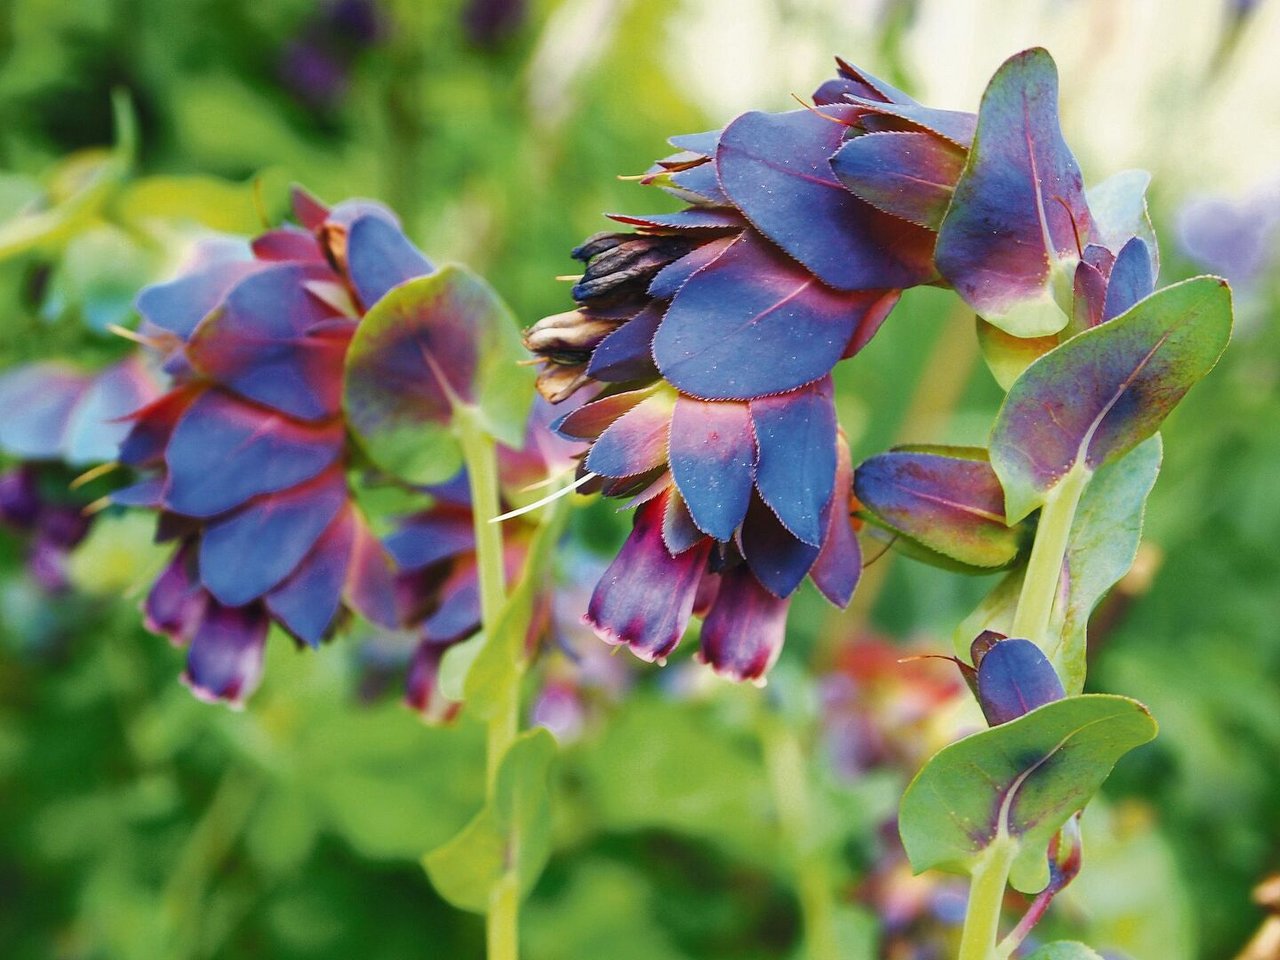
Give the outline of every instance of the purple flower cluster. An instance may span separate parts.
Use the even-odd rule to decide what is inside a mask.
[[[835,418],[831,369],[866,346],[906,288],[939,280],[932,256],[938,222],[974,131],[974,116],[927,108],[875,78],[841,61],[839,76],[816,91],[814,107],[777,114],[745,113],[719,132],[672,138],[679,152],[658,162],[644,178],[690,204],[676,214],[613,217],[637,231],[597,234],[573,252],[586,268],[573,290],[578,309],[542,320],[526,331],[526,344],[542,363],[539,388],[554,403],[591,384],[599,394],[555,425],[561,435],[591,442],[583,465],[606,495],[631,497],[638,506],[633,533],[595,591],[587,616],[601,638],[659,662],[674,649],[694,611],[704,616],[701,657],[718,672],[734,679],[760,680],[779,654],[790,597],[807,575],[832,603],[847,604],[859,578],[860,556],[850,519],[851,471],[849,451]]]
[[[375,536],[349,488],[348,472],[356,466],[341,407],[345,357],[352,337],[366,310],[395,286],[434,270],[383,206],[362,200],[326,207],[300,191],[294,194],[297,225],[271,230],[244,246],[222,242],[204,247],[174,280],[144,289],[137,300],[144,335],[161,346],[171,388],[132,415],[132,428],[120,448],[120,460],[143,474],[143,480],[113,495],[117,503],[154,508],[161,513],[158,537],[177,546],[145,601],[147,627],[189,648],[184,681],[202,698],[240,703],[258,684],[269,625],[276,622],[302,645],[317,646],[353,613],[384,631],[409,631],[419,639],[415,663],[409,671],[410,701],[426,710],[439,649],[473,631],[478,617],[466,585],[472,550],[469,508],[441,492],[428,516],[414,519],[386,546]]]

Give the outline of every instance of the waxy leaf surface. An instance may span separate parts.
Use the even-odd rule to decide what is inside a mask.
[[[1035,48],[1013,56],[995,73],[982,99],[975,138],[949,210],[939,231],[935,256],[940,273],[981,316],[1016,336],[1041,336],[1056,332],[1067,322],[1067,315],[1055,298],[1055,274],[1069,274],[1092,229],[1080,171],[1061,134],[1057,110],[1058,80],[1055,65],[1046,50]]]
[[[829,286],[841,290],[910,287],[936,277],[932,261],[932,234],[920,227],[885,214],[847,191],[833,173],[828,159],[842,146],[845,128],[839,120],[854,113],[853,108],[826,107],[823,111],[801,110],[778,114],[751,112],[739,117],[724,130],[717,154],[720,182],[732,201],[759,231]]]
[[[525,356],[513,316],[489,286],[464,268],[447,265],[431,275],[403,282],[372,306],[360,323],[347,356],[343,405],[352,431],[376,465],[412,484],[440,483],[457,473],[462,455],[450,428],[455,409],[464,404],[478,413],[489,432],[512,447],[520,446],[523,423],[532,397],[532,373],[517,362]]]
[[[937,753],[912,781],[904,795],[899,817],[900,833],[914,871],[934,868],[968,874],[993,842],[1013,842],[1019,847],[1010,882],[1022,892],[1035,893],[1049,880],[1046,853],[1050,839],[1072,814],[1087,804],[1122,755],[1154,738],[1157,726],[1144,706],[1136,701],[1114,695],[1089,695],[1054,701],[1003,725],[964,738]]]
[[[1214,366],[1227,344],[1231,329],[1231,296],[1224,280],[1203,276],[1174,285],[1143,300],[1122,316],[1078,335],[1034,362],[1013,385],[993,427],[990,448],[991,462],[1005,489],[1007,516],[1014,523],[1045,502],[1047,496],[1074,466],[1093,471],[1121,456],[1152,435],[1185,393]]]
[[[820,546],[826,523],[826,510],[834,488],[837,459],[837,426],[831,377],[827,377],[814,384],[786,394],[764,397],[750,402],[750,412],[758,449],[755,482],[761,497],[787,529],[798,539],[813,546]]]
[[[990,726],[995,727],[1015,719],[1047,703],[1062,699],[1065,695],[1064,688],[1053,667],[1040,649],[1031,641],[1019,638],[997,640],[981,658],[976,677],[979,704]]]
[[[729,541],[742,521],[750,501],[754,474],[754,440],[751,409],[747,403],[731,401],[704,401],[682,396],[677,399],[671,422],[669,461],[672,476],[698,529],[720,541]]]

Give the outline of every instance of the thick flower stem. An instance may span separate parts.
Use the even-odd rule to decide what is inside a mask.
[[[997,956],[996,944],[1003,901],[1010,871],[1017,849],[1015,844],[1002,834],[987,850],[986,855],[972,873],[970,892],[957,960],[994,960]]]
[[[780,718],[766,714],[760,718],[760,733],[765,762],[783,838],[791,856],[796,893],[800,906],[806,958],[810,960],[841,960],[835,928],[835,904],[832,892],[832,879],[826,860],[819,851],[814,850],[810,841],[814,820],[809,785],[809,773],[803,748],[797,736]]]
[[[498,620],[505,603],[504,551],[500,524],[489,522],[499,515],[499,483],[495,442],[470,410],[463,408],[456,413],[457,430],[467,468],[471,496],[483,631],[491,631]],[[507,871],[490,892],[486,924],[488,960],[518,960],[519,892],[517,878]],[[489,719],[487,743],[487,792],[492,799],[501,762],[514,741],[518,731],[519,683],[512,683],[507,698]]]
[[[1047,650],[1052,639],[1049,635],[1050,623],[1059,588],[1071,530],[1081,497],[1092,473],[1084,466],[1076,464],[1052,490],[1042,508],[1034,542],[1012,626],[1012,636],[1028,639]]]

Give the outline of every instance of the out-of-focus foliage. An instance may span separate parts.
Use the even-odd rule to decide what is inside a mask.
[[[489,278],[524,323],[566,307],[567,250],[610,210],[647,210],[654,199],[613,176],[641,172],[672,132],[714,129],[746,107],[778,109],[828,73],[828,54],[843,53],[929,101],[971,110],[993,65],[1029,43],[1048,43],[1062,66],[1066,135],[1091,170],[1152,169],[1165,284],[1208,268],[1237,280],[1240,328],[1221,365],[1164,424],[1165,467],[1149,502],[1138,566],[1092,618],[1090,690],[1138,697],[1161,723],[1161,737],[1126,760],[1107,787],[1110,805],[1086,815],[1086,868],[1052,914],[1041,942],[1079,939],[1133,960],[1231,957],[1261,919],[1247,890],[1280,862],[1280,552],[1280,431],[1280,255],[1271,170],[1280,120],[1248,105],[1273,101],[1280,81],[1265,40],[1280,28],[1280,6],[1125,0],[964,0],[725,0],[659,4],[635,0],[222,2],[11,0],[0,14],[0,369],[55,356],[98,370],[127,350],[106,325],[132,326],[132,292],[173,272],[188,241],[207,229],[252,233],[284,210],[284,184],[304,181],[323,197],[375,195],[401,212],[407,233],[433,258],[465,261]],[[427,729],[373,682],[350,648],[300,652],[273,636],[264,687],[241,714],[199,704],[175,681],[181,654],[137,628],[137,588],[156,573],[148,526],[106,512],[69,554],[70,588],[55,592],[31,574],[23,535],[0,529],[0,938],[6,958],[479,956],[481,920],[453,909],[430,888],[418,859],[463,828],[484,789],[483,730],[465,715],[454,729]],[[784,654],[765,694],[731,688],[674,660],[665,671],[599,655],[594,638],[562,629],[578,663],[553,650],[536,672],[549,685],[536,707],[565,741],[556,769],[549,864],[525,908],[524,947],[529,960],[761,960],[794,956],[801,932],[796,875],[817,870],[838,889],[843,957],[876,957],[881,944],[947,942],[958,916],[947,880],[910,880],[890,822],[897,797],[925,756],[980,720],[956,707],[946,666],[896,663],[898,648],[947,652],[953,629],[994,584],[871,553],[858,599],[836,614],[807,587],[796,597]],[[970,316],[938,290],[915,289],[857,361],[836,369],[836,403],[857,461],[896,442],[983,443],[1001,393],[979,362]],[[574,542],[603,556],[617,550],[625,522],[599,502],[573,515]],[[1227,204],[1254,243],[1242,252],[1205,231],[1204,203]],[[560,571],[572,590],[595,582],[600,558],[565,551]],[[800,799],[784,789],[796,750],[814,786]],[[93,485],[73,494],[58,473],[55,493],[80,507],[100,494]]]

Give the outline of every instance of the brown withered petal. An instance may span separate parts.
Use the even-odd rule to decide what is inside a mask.
[[[590,353],[605,337],[619,326],[621,320],[599,318],[576,310],[548,316],[540,320],[525,330],[523,335],[524,345],[530,352],[553,362],[571,364],[582,363],[589,359]]]
[[[547,361],[539,372],[536,382],[536,387],[541,396],[550,403],[555,404],[566,399],[579,389],[593,381],[586,373],[586,362],[574,365],[568,365]]]

